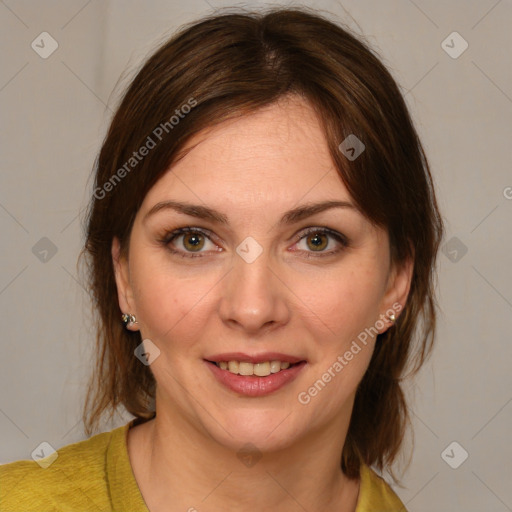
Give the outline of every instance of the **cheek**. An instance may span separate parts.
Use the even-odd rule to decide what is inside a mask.
[[[209,295],[213,296],[213,290],[218,283],[218,277],[205,273],[186,276],[179,275],[168,262],[162,262],[163,257],[155,258],[147,255],[140,258],[133,257],[132,272],[132,280],[134,295],[141,326],[143,336],[151,339],[164,341],[174,337],[179,338],[181,345],[186,344],[188,339],[193,340],[195,330],[203,330],[207,315],[206,310],[210,307]]]
[[[342,410],[348,410],[357,388],[367,369],[373,353],[373,333],[370,328],[378,318],[378,307],[381,299],[380,274],[373,272],[366,272],[360,268],[349,271],[341,271],[329,280],[316,280],[316,287],[312,281],[304,280],[302,292],[305,299],[300,314],[303,324],[313,337],[315,347],[310,351],[312,366],[305,385],[300,391],[297,398],[300,404],[321,404],[322,412],[318,412],[318,418],[332,417]]]
[[[302,299],[296,303],[302,310],[301,317],[308,319],[313,329],[324,336],[317,336],[317,343],[340,350],[348,343],[366,329],[374,325],[379,316],[379,307],[382,297],[382,276],[377,272],[368,270],[368,266],[363,267],[358,265],[350,268],[348,264],[337,272],[331,272],[328,277],[319,275],[308,278],[307,274],[303,274],[299,285],[293,288],[297,296]]]

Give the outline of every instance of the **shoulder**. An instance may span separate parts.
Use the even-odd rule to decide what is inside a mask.
[[[361,478],[360,492],[356,508],[356,512],[374,512],[378,510],[380,512],[407,512],[406,508],[402,502],[387,482],[372,469],[363,463],[360,470]]]
[[[106,476],[106,458],[108,449],[113,437],[118,436],[127,426],[108,432],[98,434],[86,440],[67,445],[46,456],[47,450],[41,449],[41,460],[22,460],[0,465],[0,508],[1,512],[20,511],[36,511],[41,512],[63,510],[105,510],[104,506],[108,499],[108,484]]]

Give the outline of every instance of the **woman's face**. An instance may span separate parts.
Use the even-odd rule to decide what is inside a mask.
[[[374,227],[355,207],[332,162],[323,133],[311,108],[299,99],[290,98],[249,116],[226,122],[195,137],[189,144],[196,146],[155,184],[146,196],[133,224],[127,261],[119,257],[117,240],[112,244],[121,311],[135,314],[148,351],[154,356],[154,345],[161,351],[150,366],[157,382],[156,413],[175,425],[182,425],[235,450],[248,441],[263,451],[287,447],[322,429],[341,436],[348,426],[355,392],[372,356],[376,331],[383,332],[391,325],[383,315],[397,313],[406,300],[410,279],[410,267],[397,271],[391,268],[387,232]],[[304,208],[339,201],[338,207]],[[193,229],[194,233],[172,233],[182,228]]]

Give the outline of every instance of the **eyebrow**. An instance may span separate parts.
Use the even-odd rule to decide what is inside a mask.
[[[156,204],[144,215],[143,223],[151,216],[163,210],[171,210],[200,219],[208,220],[225,225],[229,224],[228,217],[224,214],[212,208],[200,205],[168,200]],[[332,208],[348,208],[355,211],[359,211],[355,205],[346,201],[324,201],[316,203],[309,203],[285,212],[279,221],[277,225],[290,225],[304,219]]]

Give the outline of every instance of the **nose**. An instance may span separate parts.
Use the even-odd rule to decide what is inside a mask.
[[[237,254],[234,255],[233,268],[224,279],[219,311],[222,321],[231,328],[253,335],[282,327],[289,321],[290,313],[287,297],[291,292],[277,275],[276,271],[270,265],[269,251],[265,250],[256,260],[249,263]]]

